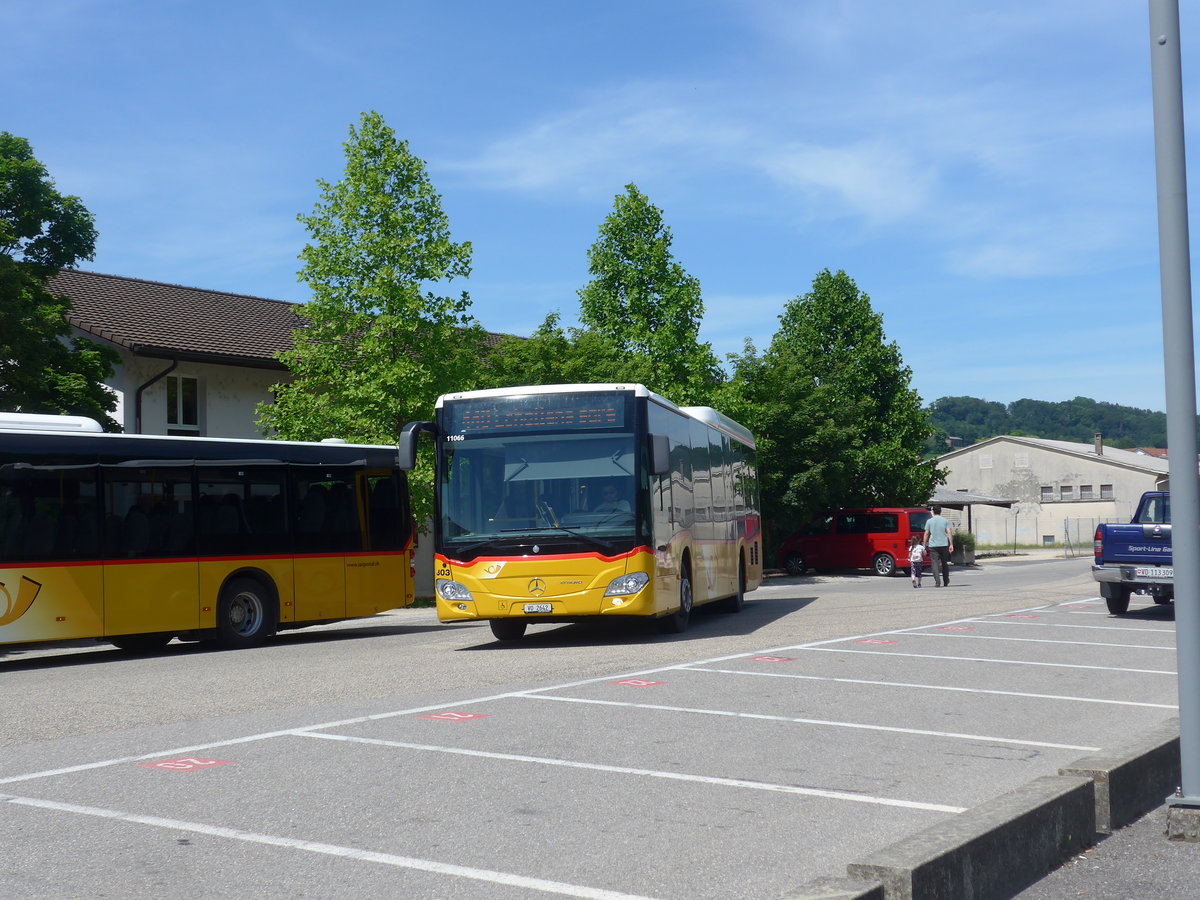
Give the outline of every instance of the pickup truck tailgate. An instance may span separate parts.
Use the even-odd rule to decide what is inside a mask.
[[[1110,524],[1105,526],[1101,557],[1105,564],[1126,564],[1170,566],[1172,562],[1171,551],[1171,526],[1160,524]]]

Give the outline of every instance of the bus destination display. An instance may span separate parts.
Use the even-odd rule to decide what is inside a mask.
[[[620,394],[600,393],[550,394],[493,398],[479,398],[451,401],[446,404],[444,426],[446,434],[490,434],[532,431],[568,431],[621,428],[625,426],[626,397]]]

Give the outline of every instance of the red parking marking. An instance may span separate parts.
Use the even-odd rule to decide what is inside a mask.
[[[171,771],[189,771],[231,764],[231,761],[227,761],[190,757],[179,758],[148,763],[138,764],[142,767],[161,769]]]
[[[420,718],[451,722],[459,722],[490,717],[490,714],[467,713],[448,711],[432,714],[420,716]]]
[[[795,658],[791,658],[770,656],[758,656],[749,658],[752,661],[782,662],[787,661],[794,661]]]
[[[946,626],[941,626],[938,630],[959,631],[968,631],[975,630],[973,626],[967,626],[950,625]]]
[[[649,681],[637,679],[627,679],[611,683],[614,684],[628,686],[637,686],[641,687],[661,685],[667,683],[660,681]]]
[[[857,643],[866,644],[894,644],[898,642],[894,640],[874,639],[864,639],[857,641]]]

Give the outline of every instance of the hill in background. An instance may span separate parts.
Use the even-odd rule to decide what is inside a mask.
[[[948,438],[961,438],[954,446],[966,446],[995,436],[1007,434],[1086,443],[1091,443],[1097,431],[1102,433],[1105,445],[1126,449],[1141,447],[1165,448],[1167,444],[1166,413],[1100,402],[1084,397],[1058,402],[1021,399],[1007,405],[970,397],[943,397],[930,404],[930,424],[938,431],[928,444],[932,453],[946,453]]]

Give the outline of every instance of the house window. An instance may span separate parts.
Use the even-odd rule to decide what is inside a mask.
[[[1014,468],[1029,468],[1029,455],[1025,452],[1019,452],[1014,454],[1013,464]]]
[[[1114,496],[1113,491],[1113,484],[1100,484],[1100,499],[1113,499]]]
[[[1090,484],[1080,484],[1080,500],[1090,500],[1095,498],[1094,491],[1094,486]]]
[[[167,434],[172,435],[196,435],[200,434],[199,413],[199,382],[195,377],[173,375],[166,378],[167,396]]]
[[[993,468],[993,456],[990,454],[980,454],[979,459],[979,469],[989,469]]]
[[[1041,502],[1049,502],[1055,500],[1055,492],[1053,486],[1041,486],[1040,491],[1040,498]]]
[[[1060,487],[1060,499],[1064,501],[1070,501],[1075,499],[1074,489],[1074,485],[1064,485]]]

